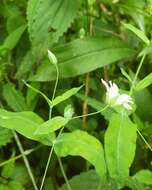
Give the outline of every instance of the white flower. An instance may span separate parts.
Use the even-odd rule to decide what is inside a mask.
[[[122,105],[125,109],[130,110],[132,109],[133,100],[132,99],[129,95],[125,94],[121,94],[119,93],[119,89],[117,85],[116,84],[111,82],[112,81],[107,82],[102,79],[101,80],[103,84],[106,88],[106,100],[107,104],[109,104],[111,106],[115,106]]]
[[[132,110],[132,106],[129,104],[133,104],[133,100],[132,99],[129,95],[125,94],[121,94],[123,95],[119,95],[116,101],[116,105],[123,105],[126,109],[131,110]]]
[[[111,103],[116,101],[115,100],[119,95],[119,90],[116,84],[111,82],[110,80],[109,83],[108,83],[102,79],[101,80],[103,84],[106,88],[107,92],[106,93],[106,102],[109,104],[113,104]]]

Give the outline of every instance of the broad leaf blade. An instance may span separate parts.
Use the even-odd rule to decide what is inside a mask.
[[[9,112],[3,109],[0,109],[0,126],[5,128],[12,129],[16,130],[17,132],[30,139],[38,141],[43,143],[47,145],[51,145],[51,143],[54,139],[54,134],[50,134],[46,136],[47,135],[40,137],[42,136],[35,136],[34,134],[37,129],[43,122],[42,118],[41,118],[33,112],[28,111],[22,112]]]
[[[101,177],[100,178],[94,170],[90,170],[86,172],[83,172],[79,175],[77,175],[73,177],[69,180],[69,184],[70,184],[72,190],[89,190],[87,189],[92,190],[118,190],[118,188],[115,183],[111,182],[111,180],[108,184],[108,181],[105,185],[104,182]],[[66,184],[65,184],[58,190],[68,190],[68,188]],[[83,186],[82,184],[83,181]]]
[[[118,115],[120,114],[113,114],[113,116],[111,117],[109,125],[105,135],[105,146],[106,160],[110,176],[115,179],[122,184],[126,181],[125,180],[129,177],[129,169],[133,161],[135,155],[136,141],[136,125],[132,123],[128,116],[124,114]]]
[[[61,134],[60,138],[57,139],[55,145],[55,151],[58,156],[64,157],[69,155],[76,156],[80,156],[84,158],[90,162],[92,164],[93,164],[96,169],[97,173],[102,177],[106,175],[106,167],[104,157],[104,153],[102,145],[96,138],[90,135],[86,132],[78,130],[75,131],[70,133],[65,133]]]
[[[54,53],[58,59],[59,63],[58,66],[59,68],[60,78],[66,78],[73,77],[92,71],[117,61],[134,55],[135,51],[127,46],[124,42],[121,41],[116,38],[91,37],[87,37],[87,38],[75,40],[67,44],[60,46],[53,50]],[[32,76],[31,76],[29,80],[36,81],[48,81],[55,80],[56,78],[56,72],[54,66],[52,65],[48,62],[49,63],[42,64],[38,69],[36,75]]]

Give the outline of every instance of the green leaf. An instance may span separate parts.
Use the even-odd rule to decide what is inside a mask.
[[[27,26],[26,24],[25,24],[21,26],[14,31],[5,39],[4,44],[0,47],[2,48],[11,50],[15,47],[19,40],[21,36],[25,30]]]
[[[104,66],[123,59],[134,55],[135,51],[127,46],[125,43],[116,38],[90,37],[89,37],[82,39],[78,39],[64,45],[58,47],[53,50],[53,51],[57,58],[59,63],[58,65],[60,76],[60,78],[67,78],[77,76],[95,70]],[[36,75],[32,76],[31,76],[29,80],[36,81],[48,81],[55,80],[56,78],[56,72],[54,66],[52,65],[48,62],[49,63],[41,64],[41,65],[38,69]]]
[[[77,175],[73,177],[69,180],[69,184],[70,184],[72,190],[89,190],[87,189],[92,190],[118,190],[118,189],[114,183],[108,183],[105,185],[104,186],[104,181],[100,178],[94,170],[89,170],[89,171],[81,173],[80,175]],[[66,184],[65,184],[58,190],[68,190],[68,188]],[[83,186],[82,184],[83,182]]]
[[[11,108],[15,111],[21,111],[28,110],[28,106],[26,105],[25,100],[23,96],[20,91],[17,91],[14,86],[13,84],[9,83],[8,83],[4,85],[3,88],[3,96],[10,108]]]
[[[135,179],[134,179],[130,177],[129,177],[127,181],[126,182],[126,186],[131,188],[133,190],[145,190],[145,186],[141,183]]]
[[[136,91],[138,91],[142,90],[152,84],[152,73],[151,73],[144,78],[144,79],[137,83],[136,87],[135,88]]]
[[[118,188],[115,182],[111,180],[106,182],[105,184],[103,179],[102,181],[102,177],[101,179],[94,170],[89,170],[89,171],[81,173],[82,174],[72,177],[69,181],[70,185],[72,189],[73,190],[89,190],[87,189],[92,190],[118,190]],[[67,185],[65,184],[58,190],[68,190]],[[83,186],[82,184],[83,181]]]
[[[40,1],[34,0],[29,0],[28,5],[27,11],[28,27],[29,32],[31,41],[33,46],[38,54],[36,55],[38,56],[42,53],[46,53],[49,46],[55,42],[57,42],[59,38],[68,28],[76,16],[77,11],[78,7],[77,5],[77,1],[65,0],[60,0],[56,1],[52,0],[38,0]]]
[[[63,117],[59,116],[58,116],[56,117],[55,117],[51,119],[50,119],[39,126],[35,132],[35,135],[39,135],[52,133],[53,132],[64,126],[67,122],[67,119]]]
[[[68,99],[79,91],[82,87],[82,86],[74,88],[73,88],[67,91],[60,96],[58,96],[52,101],[52,105],[54,106],[66,100],[67,99]]]
[[[0,127],[0,147],[3,146],[4,146],[8,143],[11,142],[12,136],[13,136],[10,130]]]
[[[3,109],[0,109],[0,126],[5,128],[12,129],[16,130],[17,132],[30,139],[35,140],[47,145],[51,145],[51,144],[54,139],[55,138],[53,133],[48,135],[42,136],[35,136],[34,134],[37,129],[43,122],[42,118],[41,118],[33,112],[28,111],[22,112],[9,112]]]
[[[12,181],[10,182],[9,182],[8,186],[10,190],[25,190],[24,187],[21,185],[22,184],[17,181]]]
[[[144,33],[143,31],[142,31],[130,24],[127,24],[123,23],[124,27],[128,29],[138,36],[140,39],[148,45],[150,44],[150,41]]]
[[[2,169],[1,176],[3,176],[5,178],[11,178],[12,176],[15,165],[14,161],[9,162],[8,164],[4,165]],[[11,157],[12,158],[13,158],[15,154],[13,153]]]
[[[60,137],[61,138],[57,138],[55,144],[55,151],[58,156],[64,157],[69,155],[76,156],[80,156],[84,158],[90,162],[92,164],[93,164],[98,174],[99,175],[103,177],[104,176],[105,178],[106,172],[106,167],[104,157],[104,153],[102,145],[96,138],[90,135],[86,132],[78,130],[75,131],[70,133],[62,133]]]
[[[19,182],[23,185],[25,185],[29,183],[29,176],[26,168],[25,165],[24,165],[20,163],[15,163],[15,168],[13,172],[12,178],[14,181],[18,181]]]
[[[152,122],[152,110],[151,112],[152,108],[151,106],[152,104],[152,95],[150,91],[148,91],[150,90],[146,88],[141,91],[139,91],[134,94],[135,98],[135,102],[137,107],[136,111],[139,116],[142,120]]]
[[[121,114],[115,114],[111,117],[109,125],[105,135],[105,147],[106,161],[110,176],[115,179],[122,184],[123,184],[128,177],[129,175],[129,169],[133,161],[135,155],[136,143],[136,125],[132,123],[128,116],[123,113]]]
[[[11,181],[6,184],[0,184],[0,190],[25,190],[23,186],[17,181],[13,181],[15,180]]]
[[[134,176],[130,177],[129,178],[127,181],[126,185],[131,188],[135,190],[150,190],[152,187],[152,172],[149,170],[144,169],[146,170],[141,170],[137,172]]]
[[[138,181],[143,184],[148,185],[152,185],[152,172],[149,170],[141,170],[135,174],[132,178]]]
[[[32,55],[32,51],[29,50],[22,59],[20,64],[18,68],[17,67],[17,72],[15,76],[17,79],[23,79],[28,76],[28,75],[31,71],[35,62],[34,57]]]

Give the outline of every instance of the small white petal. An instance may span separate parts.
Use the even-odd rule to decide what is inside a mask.
[[[123,94],[119,96],[116,101],[116,105],[123,105],[126,109],[131,110],[132,108],[130,104],[133,104],[133,100],[132,99],[129,95],[125,94]]]
[[[107,82],[105,80],[101,79],[102,84],[105,86],[107,91],[109,91],[109,87]]]
[[[112,105],[113,104],[115,103],[116,99],[119,95],[119,90],[118,86],[114,83],[112,83],[112,81],[107,82],[102,79],[101,80],[103,84],[106,88],[107,92],[106,93],[106,101],[107,103]]]
[[[128,104],[123,104],[124,107],[128,110],[132,110],[132,107]]]
[[[129,110],[133,109],[132,108],[131,104],[133,104],[133,100],[132,99],[129,95],[125,94],[121,94],[119,93],[119,89],[117,85],[114,83],[112,83],[112,81],[107,82],[102,79],[101,80],[103,84],[106,88],[106,101],[110,106],[114,106],[121,105],[126,109]]]
[[[119,96],[117,100],[117,104],[122,104],[126,102],[129,103],[133,103],[132,99],[129,95],[125,94],[123,94]]]

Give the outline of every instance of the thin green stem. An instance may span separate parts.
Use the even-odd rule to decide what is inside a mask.
[[[50,151],[46,165],[42,180],[40,187],[40,190],[42,190],[44,185],[45,180],[49,166],[53,152],[54,148],[54,144],[53,144]],[[52,98],[52,102],[54,100],[57,87],[59,78],[59,72],[58,67],[55,63],[56,73],[56,79],[54,88]],[[52,115],[53,106],[50,106],[49,113],[49,119],[51,119]],[[62,130],[61,128],[60,132]]]
[[[134,78],[132,84],[129,95],[131,96],[133,92],[134,87],[138,77],[140,71],[143,64],[144,60],[146,56],[146,54],[143,55],[138,67]],[[146,140],[139,130],[137,128],[137,131],[141,138],[145,143],[150,150],[152,151],[152,147],[150,145]]]
[[[55,144],[53,143],[49,154],[47,162],[43,176],[40,188],[40,190],[42,190],[42,188],[43,188],[46,176],[49,166],[51,159],[53,153],[54,147]],[[58,139],[60,136],[64,128],[63,126],[60,130],[60,131],[56,139]]]
[[[146,55],[145,54],[143,55],[138,67],[134,78],[132,84],[132,86],[131,86],[129,95],[131,96],[133,92],[137,79],[138,76],[144,61]]]
[[[35,151],[39,148],[42,146],[40,146],[38,147],[24,151],[24,153],[13,157],[1,163],[0,162],[0,167],[1,167],[7,164],[20,158],[23,157],[23,154],[27,156],[28,155]]]
[[[47,162],[43,176],[40,188],[40,190],[42,190],[46,176],[49,166],[51,159],[54,147],[54,144],[53,144],[50,151]]]
[[[55,65],[56,71],[56,79],[54,88],[52,98],[52,102],[54,100],[56,92],[59,79],[59,70],[57,65]],[[49,114],[49,118],[53,117],[52,116],[52,112],[53,106],[50,106]]]
[[[24,153],[24,150],[20,141],[18,137],[18,136],[15,131],[11,131],[13,132],[13,135],[17,144],[19,149],[21,153],[26,167],[31,180],[34,188],[36,190],[38,190],[38,188],[36,184],[36,182],[34,178],[33,174],[31,170],[30,165],[26,156]]]
[[[60,167],[62,174],[67,185],[68,190],[72,190],[67,177],[65,172],[64,169],[62,162],[62,161],[57,155],[57,157]]]
[[[139,130],[137,128],[137,131],[141,138],[145,143],[150,150],[151,151],[152,151],[152,147],[150,145],[146,140]]]
[[[85,117],[95,115],[100,113],[106,110],[109,106],[110,105],[106,105],[104,108],[96,112],[91,113],[83,115],[73,117],[71,120],[84,117],[85,115]]]

